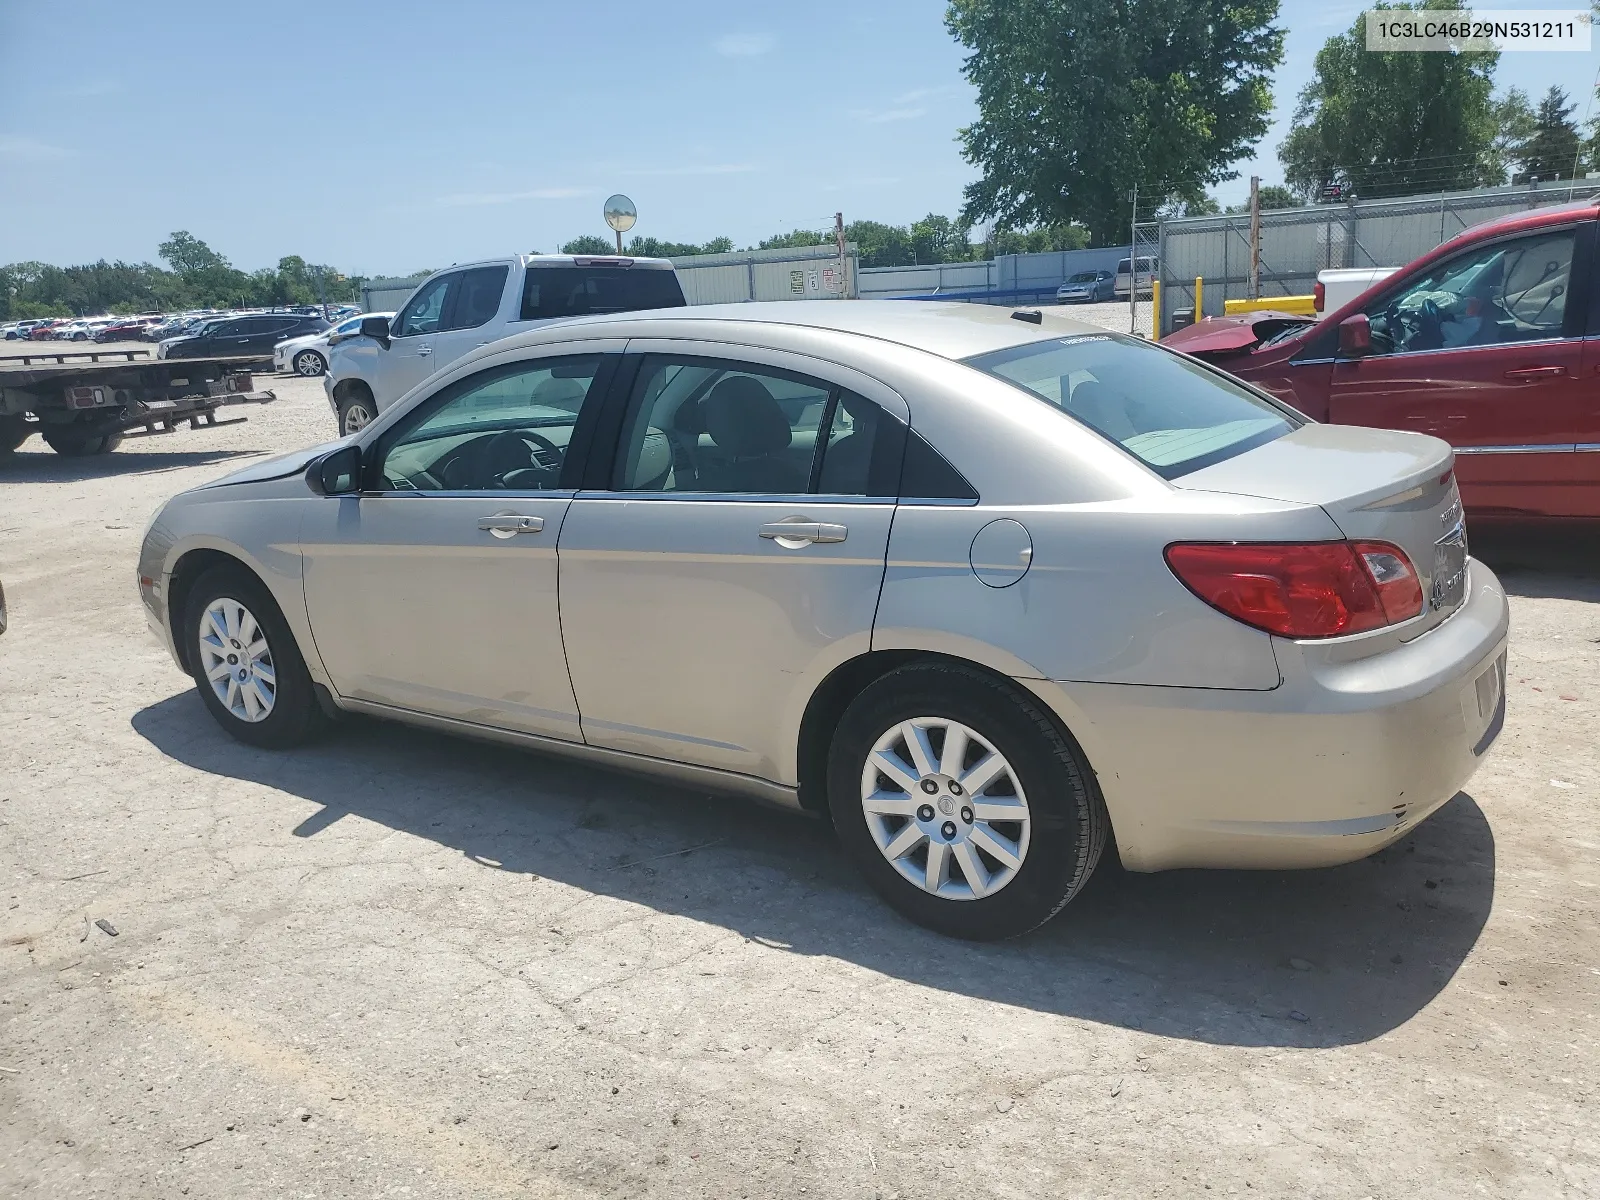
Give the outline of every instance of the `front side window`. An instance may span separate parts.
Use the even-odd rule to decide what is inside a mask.
[[[710,493],[866,495],[875,442],[886,417],[874,403],[828,383],[774,368],[714,359],[649,355],[641,366],[628,410],[614,484],[619,490]]]
[[[669,270],[641,267],[575,266],[529,266],[526,271],[519,320],[549,319],[596,313],[612,313],[684,306],[685,300],[675,273]]]
[[[1014,384],[1114,442],[1163,477],[1171,479],[1219,462],[1280,437],[1304,422],[1214,371],[1138,339],[1109,333],[1071,336],[1030,343],[963,360],[968,364]]]
[[[505,365],[467,378],[417,406],[384,440],[379,469],[384,490],[429,491],[540,491],[561,487],[562,466],[581,410],[590,393],[602,359],[596,354]]]
[[[452,274],[439,277],[428,283],[409,301],[396,319],[391,331],[391,337],[403,337],[435,333],[439,331],[449,292],[458,275]]]
[[[494,317],[499,309],[509,271],[507,265],[469,269],[460,274],[446,329],[469,329],[484,325]]]
[[[1558,338],[1562,335],[1576,232],[1566,229],[1480,246],[1443,262],[1380,299],[1366,311],[1371,325],[1371,354],[1401,353]]]

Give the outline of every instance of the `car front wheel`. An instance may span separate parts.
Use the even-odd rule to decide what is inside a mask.
[[[196,583],[186,605],[182,631],[192,674],[205,705],[225,731],[242,742],[265,748],[286,748],[304,741],[321,727],[322,715],[305,662],[277,605],[262,583],[240,567],[220,566],[207,571]]]
[[[1093,775],[1075,746],[1030,696],[1006,682],[960,664],[927,663],[898,668],[864,690],[842,716],[829,752],[828,795],[833,821],[845,848],[881,896],[907,918],[949,936],[994,941],[1024,933],[1051,918],[1083,888],[1102,852],[1110,824]]]
[[[326,361],[316,350],[304,350],[295,356],[293,362],[295,371],[298,375],[306,377],[314,377],[321,376],[326,370]]]
[[[358,432],[369,424],[377,415],[376,406],[370,394],[362,390],[357,390],[338,401],[338,414],[340,434],[346,436]]]

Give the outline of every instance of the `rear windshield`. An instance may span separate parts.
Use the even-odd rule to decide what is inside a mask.
[[[1136,338],[1107,333],[1070,336],[1022,345],[964,360],[970,365],[1016,385],[1111,440],[1169,480],[1220,462],[1278,438],[1305,422],[1211,370]]]
[[[602,267],[529,267],[526,273],[520,319],[529,320],[685,306],[685,299],[674,271],[653,268]]]

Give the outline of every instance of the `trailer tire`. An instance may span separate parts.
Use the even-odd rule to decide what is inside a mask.
[[[32,430],[21,415],[0,416],[0,454],[8,454],[19,447]]]
[[[47,428],[40,434],[53,451],[65,457],[87,457],[111,452],[121,444],[123,437],[121,433],[106,435],[88,435],[73,427]]]

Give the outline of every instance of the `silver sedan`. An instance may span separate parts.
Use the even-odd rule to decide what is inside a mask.
[[[1013,936],[1050,918],[1080,891],[1111,838],[1126,868],[1297,867],[1349,862],[1393,843],[1455,794],[1472,774],[1503,723],[1507,604],[1495,575],[1468,556],[1449,445],[1423,435],[1323,425],[1179,353],[1049,314],[953,304],[819,301],[667,310],[572,320],[488,345],[418,387],[357,435],[237,473],[172,499],[150,524],[137,572],[150,623],[226,731],[255,746],[292,747],[343,711],[378,715],[751,796],[829,818],[873,888],[908,918],[962,938]]]

